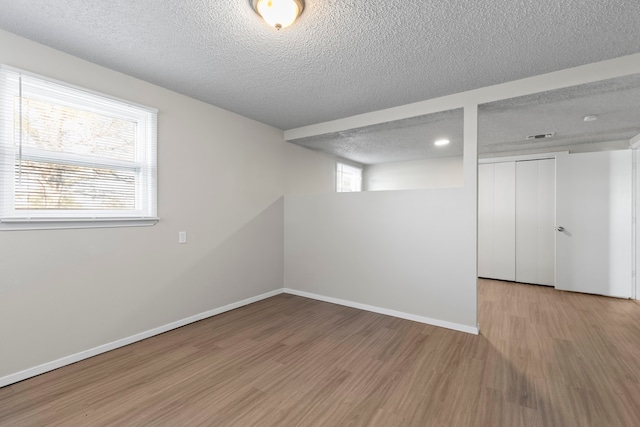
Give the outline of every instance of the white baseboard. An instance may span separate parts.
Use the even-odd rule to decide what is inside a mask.
[[[71,355],[2,377],[0,377],[0,388],[44,373],[97,355],[108,351],[113,350],[186,325],[194,322],[220,314],[283,293],[283,289],[278,289],[273,291],[214,309],[143,332],[109,343]]]
[[[0,388],[62,367],[145,339],[219,314],[275,296],[284,292],[290,294],[382,314],[458,331],[478,335],[479,327],[473,327],[378,307],[291,289],[287,288],[276,290],[211,310],[115,341],[74,354],[24,370],[0,378]]]
[[[479,333],[479,328],[431,318],[379,307],[335,298],[287,288],[285,288],[284,293],[295,295],[308,298],[358,309],[391,316],[426,324],[445,328],[457,331],[478,335]]]

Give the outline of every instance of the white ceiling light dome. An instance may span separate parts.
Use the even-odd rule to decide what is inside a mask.
[[[290,26],[302,12],[304,8],[304,0],[251,0],[254,10],[270,25],[278,30]]]

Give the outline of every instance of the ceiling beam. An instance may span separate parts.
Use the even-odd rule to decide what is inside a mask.
[[[453,109],[475,104],[482,104],[552,90],[640,73],[640,53],[558,71],[518,80],[405,105],[288,130],[283,133],[287,141],[357,128]]]

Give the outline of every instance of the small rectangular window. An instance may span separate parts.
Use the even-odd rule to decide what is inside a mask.
[[[357,192],[361,191],[362,181],[362,168],[357,167],[338,162],[336,165],[336,192]]]
[[[151,225],[157,221],[156,192],[156,110],[132,104],[3,66],[0,70],[0,229],[66,228],[135,225]]]

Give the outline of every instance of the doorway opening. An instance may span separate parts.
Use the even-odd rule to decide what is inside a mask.
[[[479,154],[478,233],[478,273],[480,277],[549,286],[564,290],[632,299],[635,293],[634,265],[637,257],[632,239],[634,231],[634,195],[633,154],[630,142],[640,131],[637,115],[640,110],[640,74],[627,76],[479,105],[478,150]]]

